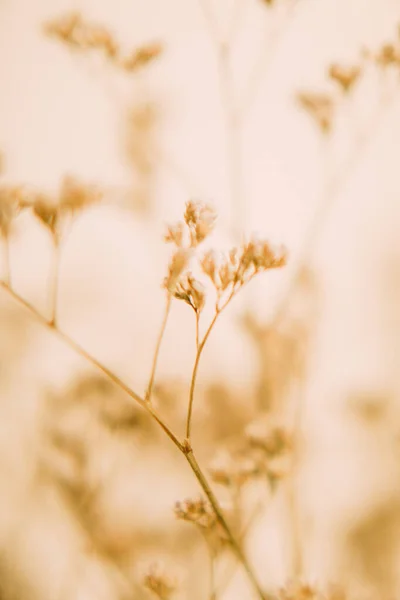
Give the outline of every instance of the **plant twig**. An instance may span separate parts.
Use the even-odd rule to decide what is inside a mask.
[[[195,361],[192,373],[189,396],[189,401],[186,422],[186,440],[190,442],[191,434],[192,410],[193,412],[194,395],[198,370],[202,353],[206,343],[219,316],[229,303],[237,291],[234,287],[228,298],[222,306],[219,306],[217,302],[214,316],[209,325],[200,343],[199,341],[198,324],[198,315],[196,315],[196,335],[197,349]]]
[[[272,322],[271,331],[281,324],[286,315],[290,305],[291,300],[297,288],[300,274],[305,265],[309,263],[311,255],[323,227],[342,189],[362,157],[370,142],[374,134],[378,129],[385,111],[392,102],[395,95],[385,97],[376,113],[373,117],[370,124],[362,134],[357,135],[355,146],[343,169],[335,174],[328,183],[326,191],[323,200],[318,206],[307,232],[306,233],[303,245],[300,251],[300,256],[299,260],[288,287],[273,317]]]
[[[261,50],[251,71],[245,89],[244,96],[238,107],[238,118],[242,120],[251,109],[256,99],[263,76],[267,70],[274,55],[274,51],[286,32],[287,27],[293,14],[294,8],[299,0],[293,0],[288,8],[285,21],[281,27],[277,27],[272,36],[265,35]]]
[[[209,5],[208,0],[199,0],[200,6],[209,29],[209,33],[215,49],[217,64],[221,101],[225,124],[225,135],[228,179],[232,216],[232,233],[237,240],[244,227],[244,212],[242,163],[241,154],[241,131],[236,109],[233,75],[231,65],[231,45],[229,39],[225,41],[221,39]]]
[[[57,324],[54,324],[40,313],[35,307],[21,296],[6,283],[1,282],[1,286],[20,304],[24,306],[40,323],[53,331],[57,336],[61,340],[78,354],[98,369],[115,384],[126,393],[148,413],[160,426],[177,447],[182,451],[183,446],[179,440],[168,426],[164,422],[153,407],[152,407],[114,373],[89,353],[78,343],[66,333],[59,328]]]
[[[155,378],[157,366],[161,345],[164,335],[170,312],[171,304],[171,295],[168,291],[167,295],[164,315],[160,331],[158,337],[154,354],[151,373],[145,397],[146,402],[151,402],[151,396]]]

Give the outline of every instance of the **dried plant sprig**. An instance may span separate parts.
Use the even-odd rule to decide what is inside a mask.
[[[24,198],[24,190],[22,186],[0,186],[0,236],[7,237],[11,234],[13,224],[20,211],[25,207]]]
[[[110,31],[106,28],[97,24],[85,21],[80,13],[73,12],[49,21],[44,26],[44,31],[50,36],[54,37],[67,44],[75,49],[84,50],[93,49],[104,52],[108,57],[113,58],[117,55],[118,49],[118,45]]]
[[[217,301],[214,315],[201,341],[198,339],[196,356],[191,379],[188,408],[186,422],[186,438],[190,442],[194,395],[198,370],[203,349],[219,316],[240,289],[256,275],[267,270],[282,267],[287,263],[287,253],[284,246],[275,251],[267,241],[254,239],[237,248],[233,248],[229,253],[224,263],[218,267],[213,253],[208,253],[201,259],[200,264],[204,272],[209,276],[215,287],[217,294]]]
[[[168,273],[163,282],[163,287],[170,293],[174,295],[182,275],[189,263],[190,259],[192,255],[191,251],[185,248],[179,248],[173,255],[170,261],[168,268]]]
[[[192,499],[189,498],[182,501],[178,501],[175,503],[174,512],[177,518],[193,524],[203,529],[207,529],[208,530],[212,528],[218,523],[214,512],[209,502],[207,502],[204,498]]]
[[[178,582],[176,577],[167,572],[167,570],[160,565],[154,563],[149,567],[148,571],[143,578],[143,586],[157,596],[161,600],[170,600],[178,589]]]
[[[55,19],[48,21],[44,26],[44,30],[46,34],[57,39],[71,47],[72,49],[82,51],[96,51],[102,54],[116,66],[130,73],[136,72],[149,64],[159,57],[163,51],[163,47],[161,43],[157,42],[148,43],[126,54],[122,53],[120,45],[111,32],[104,26],[96,23],[92,23],[84,19],[80,13],[73,12],[63,15]]]
[[[184,220],[188,228],[190,237],[190,245],[193,249],[196,247],[207,238],[214,228],[216,220],[216,214],[212,206],[203,202],[191,200],[186,203],[186,209],[184,215]]]
[[[23,306],[40,322],[52,330],[61,340],[103,373],[108,378],[124,391],[136,402],[155,420],[165,433],[186,459],[191,469],[211,506],[222,532],[234,553],[240,562],[260,600],[266,600],[267,596],[258,582],[239,543],[235,537],[225,517],[223,510],[197,460],[189,439],[180,440],[157,412],[154,407],[121,380],[118,376],[85,350],[72,338],[61,330],[55,320],[46,318],[35,307],[19,294],[7,282],[1,282],[0,285],[19,303]],[[176,268],[171,268],[169,274],[170,284],[176,275]],[[180,264],[179,268],[180,272],[185,265]],[[193,253],[193,248],[188,250]],[[205,339],[202,341],[204,347]]]
[[[204,306],[206,297],[205,296],[205,289],[202,283],[194,278],[191,273],[187,273],[182,277],[180,277],[175,287],[173,294],[175,298],[185,301],[188,305],[192,307],[196,314],[199,314],[202,310]]]
[[[128,72],[136,72],[140,69],[146,66],[158,58],[163,53],[163,45],[157,42],[153,42],[136,49],[128,55],[120,59],[121,66]]]

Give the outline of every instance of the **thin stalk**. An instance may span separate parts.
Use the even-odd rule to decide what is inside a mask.
[[[238,107],[238,118],[243,119],[251,109],[257,97],[258,91],[264,75],[268,68],[274,55],[274,51],[286,31],[286,27],[288,24],[298,0],[293,0],[288,9],[285,18],[286,22],[275,30],[272,36],[265,35],[261,49],[257,59],[249,76],[245,89],[244,96]]]
[[[186,438],[189,442],[191,435],[191,430],[192,414],[195,388],[196,384],[197,374],[202,353],[204,347],[220,313],[221,312],[217,310],[202,340],[199,345],[197,338],[197,349],[195,361],[193,369],[190,387],[189,398],[189,402],[187,414],[186,425]]]
[[[225,124],[226,155],[228,180],[232,214],[232,230],[234,237],[238,239],[243,228],[245,208],[243,197],[243,186],[241,146],[241,131],[235,104],[235,96],[233,76],[231,65],[231,44],[229,39],[221,40],[208,0],[199,0],[200,6],[209,29],[209,33],[215,49],[216,54],[221,101]]]
[[[263,591],[254,574],[238,542],[234,536],[222,512],[218,502],[211,488],[198,463],[192,450],[191,450],[185,454],[187,460],[193,472],[207,497],[212,507],[218,521],[227,537],[233,551],[245,570],[249,580],[257,593],[260,600],[268,600],[268,595]]]
[[[50,311],[50,322],[54,327],[57,321],[58,305],[59,277],[60,249],[60,241],[55,235],[53,238],[53,247],[52,252],[50,274],[49,281],[50,299],[49,297]]]
[[[4,257],[4,281],[7,285],[11,285],[11,272],[10,249],[10,244],[9,237],[8,235],[4,235],[3,239]]]
[[[109,369],[89,353],[72,338],[44,316],[30,303],[21,296],[5,282],[0,282],[0,286],[6,291],[33,316],[43,325],[53,331],[56,336],[83,358],[99,370],[141,407],[154,419],[177,448],[185,457],[191,469],[209,501],[217,519],[225,532],[235,554],[243,566],[251,583],[257,592],[260,600],[269,600],[262,590],[256,579],[248,562],[239,545],[236,541],[224,516],[221,508],[209,485],[207,480],[195,458],[189,442],[186,440],[182,443],[158,414],[153,406],[142,398],[121,379]],[[232,297],[233,293],[223,307],[224,308]]]
[[[161,346],[169,316],[170,312],[171,304],[171,294],[167,292],[167,296],[164,315],[160,331],[158,337],[154,354],[151,373],[149,382],[145,396],[145,400],[148,402],[151,402],[151,396],[155,378],[158,360]]]
[[[7,283],[1,282],[1,286],[20,304],[24,306],[40,323],[53,331],[58,338],[71,348],[79,355],[103,373],[108,378],[121,389],[133,400],[141,406],[160,426],[178,449],[182,451],[183,446],[179,440],[168,426],[164,422],[153,407],[152,407],[114,373],[89,353],[72,338],[44,316],[31,304],[10,287]]]

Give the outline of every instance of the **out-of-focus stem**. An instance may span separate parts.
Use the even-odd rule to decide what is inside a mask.
[[[160,350],[166,327],[170,311],[171,303],[171,294],[167,292],[167,296],[164,315],[157,341],[154,355],[152,364],[152,368],[150,377],[147,389],[145,396],[145,400],[150,403],[151,399],[151,396],[156,374],[156,372]]]

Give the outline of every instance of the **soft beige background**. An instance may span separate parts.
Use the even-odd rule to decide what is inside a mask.
[[[196,0],[101,0],[2,0],[0,7],[0,145],[6,156],[6,179],[54,188],[66,171],[103,185],[114,199],[123,196],[130,183],[129,167],[124,161],[121,143],[122,113],[136,94],[153,93],[164,105],[163,152],[190,175],[190,184],[171,172],[167,161],[160,164],[156,192],[157,206],[151,221],[111,207],[91,212],[77,224],[63,256],[60,312],[62,325],[98,357],[113,365],[140,391],[145,384],[162,307],[161,281],[167,258],[159,240],[164,221],[176,219],[190,193],[212,199],[220,215],[220,244],[229,241],[229,196],[225,167],[225,146],[214,49]],[[313,263],[318,266],[323,292],[323,315],[313,359],[307,399],[306,423],[315,447],[304,481],[304,491],[314,522],[315,549],[310,560],[310,575],[328,573],[333,548],[320,542],[336,528],[329,515],[344,515],[380,484],[391,488],[392,469],[370,468],[376,444],[382,449],[382,440],[372,433],[357,437],[351,425],[344,426],[340,416],[342,399],[354,391],[399,394],[399,333],[398,304],[385,305],[391,275],[385,278],[384,261],[390,258],[398,272],[400,216],[398,164],[400,153],[400,109],[396,97],[338,198],[311,254]],[[292,97],[297,89],[322,87],[325,68],[333,60],[352,62],[361,46],[375,47],[395,34],[400,12],[398,0],[300,0],[274,53],[245,127],[243,146],[247,231],[255,230],[289,247],[292,264],[284,272],[267,277],[249,298],[261,321],[269,316],[288,283],[322,193],[323,155],[317,134],[307,116],[298,109]],[[139,82],[129,83],[102,66],[70,55],[62,46],[42,36],[42,22],[70,8],[81,10],[90,20],[107,22],[127,47],[160,38],[166,46],[164,57]],[[246,390],[254,375],[252,353],[229,316],[211,342],[204,359],[203,377],[221,377]],[[41,230],[23,222],[11,251],[17,289],[42,303],[48,246]],[[27,353],[19,407],[8,408],[12,415],[28,409],[27,389],[32,381],[61,384],[78,362],[49,336],[42,337],[34,355]],[[233,59],[239,98],[246,88],[247,77],[268,33],[275,25],[260,2],[247,1]],[[187,374],[193,358],[193,324],[185,309],[177,306],[167,335],[160,374]],[[367,120],[378,96],[373,82],[356,101],[349,122]],[[344,157],[353,132],[345,114],[334,148]],[[214,1],[213,6],[222,29],[233,3]],[[174,497],[170,489],[167,502]]]

